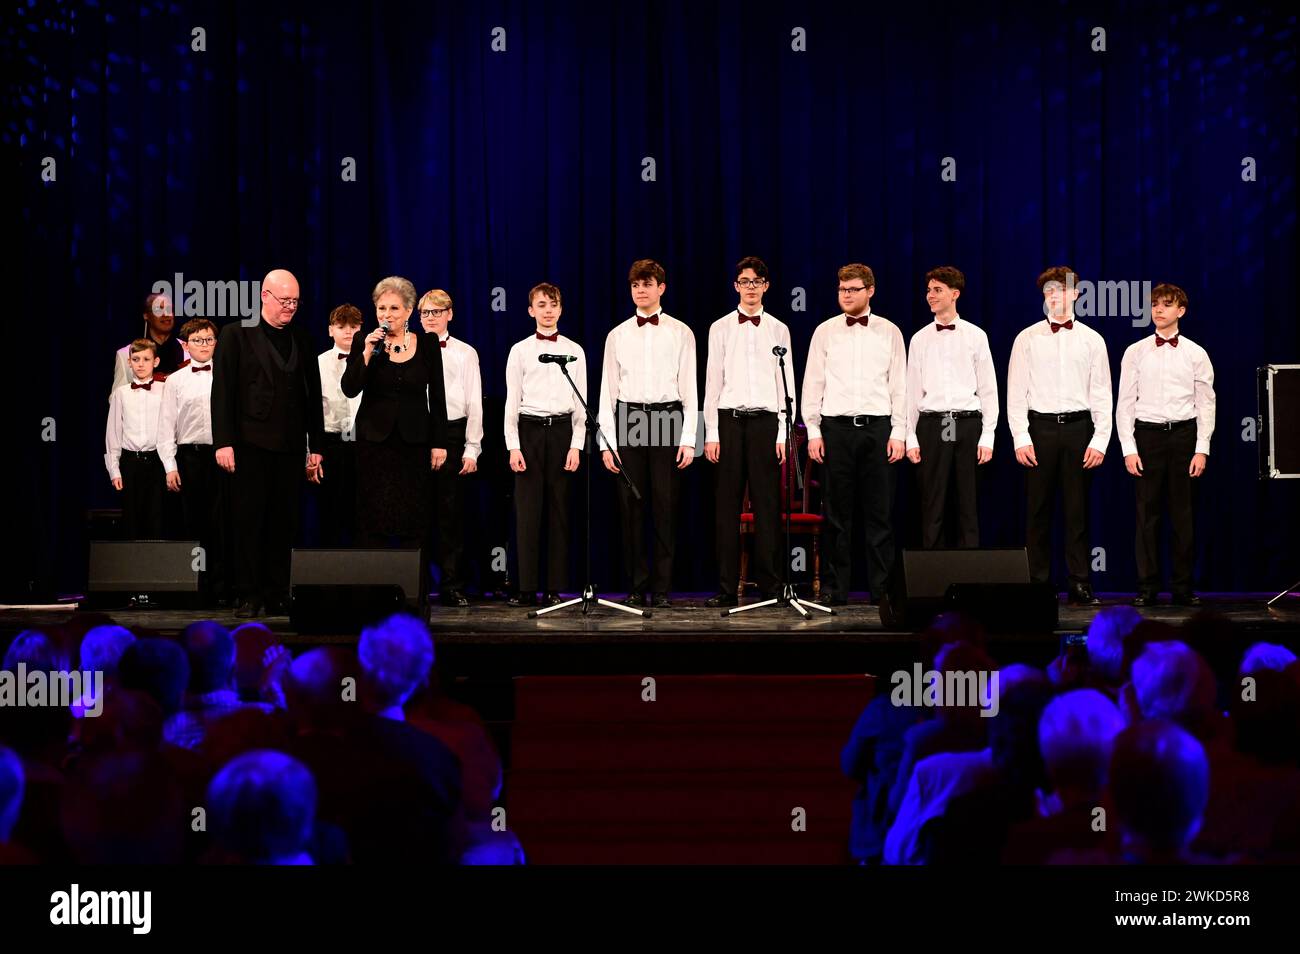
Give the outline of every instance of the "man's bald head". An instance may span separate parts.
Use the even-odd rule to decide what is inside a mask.
[[[298,281],[292,273],[284,269],[272,269],[264,278],[261,285],[262,293],[262,315],[271,326],[279,328],[288,324],[296,313],[300,294]],[[286,308],[286,301],[291,306]]]

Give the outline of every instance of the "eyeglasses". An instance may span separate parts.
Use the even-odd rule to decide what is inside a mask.
[[[856,294],[865,291],[865,286],[851,287],[846,287],[840,286],[838,289],[839,294]]]
[[[448,313],[452,309],[448,308],[433,308],[431,309],[420,309],[419,313],[422,318],[426,318],[430,317],[435,318],[439,318]]]
[[[286,310],[295,310],[299,307],[300,298],[287,298],[281,299],[268,289],[262,289],[273,298]]]
[[[735,284],[740,287],[749,289],[753,289],[761,287],[767,284],[766,280],[762,279],[737,279]]]
[[[188,339],[188,344],[194,346],[204,346],[211,345],[216,343],[216,337],[192,337]]]

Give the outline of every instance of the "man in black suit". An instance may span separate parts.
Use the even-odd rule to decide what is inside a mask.
[[[281,612],[288,595],[290,548],[297,530],[298,500],[305,451],[310,472],[320,467],[324,433],[320,380],[314,356],[315,348],[305,327],[290,325],[299,305],[299,284],[290,272],[279,269],[268,272],[261,285],[261,320],[255,325],[231,324],[223,328],[214,362],[211,402],[213,439],[217,464],[234,475],[233,517],[236,555],[237,617],[250,618],[262,611]]]

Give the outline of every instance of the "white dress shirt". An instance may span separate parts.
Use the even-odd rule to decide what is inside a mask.
[[[713,323],[710,327],[703,412],[706,442],[719,442],[719,409],[764,410],[778,413],[777,444],[786,440],[785,387],[794,401],[798,399],[793,371],[794,359],[789,329],[783,322],[763,310],[758,313],[759,325],[754,325],[750,314],[742,323],[739,310],[734,310]],[[785,385],[782,385],[779,360],[771,350],[778,346],[785,348]]]
[[[849,325],[843,313],[819,324],[812,336],[803,387],[802,412],[810,440],[822,438],[821,421],[826,416],[890,416],[890,440],[903,440],[906,435],[907,358],[903,337],[898,327],[885,318],[867,310],[868,325]]]
[[[580,449],[584,446],[586,433],[586,417],[582,406],[558,366],[539,362],[538,357],[543,354],[575,355],[578,359],[568,365],[569,373],[585,400],[587,392],[585,353],[576,342],[560,334],[555,342],[540,339],[536,332],[511,347],[506,365],[507,395],[504,417],[504,432],[507,451],[519,450],[518,419],[520,414],[543,416],[570,415],[572,422],[571,448]]]
[[[1105,341],[1100,334],[1073,318],[1072,327],[1051,331],[1052,322],[1045,318],[1019,332],[1013,346],[1008,372],[1007,418],[1015,449],[1030,445],[1028,411],[1059,414],[1081,411],[1090,411],[1095,433],[1087,446],[1104,454],[1111,438],[1113,406],[1110,369]]]
[[[448,421],[466,419],[466,440],[462,459],[477,460],[480,454],[483,435],[482,387],[478,354],[475,348],[446,334],[439,341],[444,342],[442,362]]]
[[[320,374],[324,428],[327,433],[343,434],[353,430],[357,413],[364,393],[360,392],[354,397],[349,399],[341,390],[341,379],[348,363],[346,359],[347,354],[336,347],[332,347],[318,356],[318,365]]]
[[[1119,392],[1116,408],[1116,430],[1124,456],[1138,453],[1133,432],[1135,421],[1166,423],[1197,419],[1195,453],[1209,454],[1210,441],[1215,425],[1216,396],[1213,389],[1214,371],[1208,355],[1202,347],[1180,334],[1177,345],[1156,346],[1157,334],[1146,337],[1128,347],[1122,359]]]
[[[602,434],[617,438],[616,421],[616,406],[618,402],[657,404],[680,401],[683,406],[683,423],[680,445],[694,447],[697,435],[698,393],[696,377],[696,345],[694,333],[687,325],[662,311],[658,312],[658,324],[646,323],[638,327],[637,316],[646,317],[638,309],[637,314],[616,326],[608,334],[604,349],[598,418]],[[608,446],[603,436],[600,445],[603,450]]]
[[[936,320],[932,319],[912,337],[908,355],[907,388],[907,449],[917,448],[916,427],[921,412],[982,411],[982,430],[978,445],[992,449],[999,410],[996,378],[986,333],[958,316],[948,323],[955,325],[952,330],[940,331]]]
[[[105,440],[105,463],[110,479],[120,479],[120,457],[122,451],[148,452],[156,450],[161,408],[166,382],[152,379],[148,382],[133,381],[112,391]],[[151,389],[131,388],[130,383],[152,383]]]
[[[177,470],[176,453],[178,445],[199,444],[211,445],[213,441],[211,419],[212,359],[202,365],[188,361],[167,377],[161,400],[157,447],[165,472],[170,473]]]

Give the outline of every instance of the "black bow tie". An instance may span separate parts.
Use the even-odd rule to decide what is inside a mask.
[[[867,327],[869,320],[869,315],[865,315],[857,317],[846,315],[847,326],[852,327],[857,324]]]
[[[946,324],[936,323],[936,327],[937,331],[944,331],[955,330],[955,324]]]
[[[147,390],[151,390],[152,381],[146,383],[140,384],[133,381],[130,386],[132,390],[140,389]]]
[[[637,326],[641,327],[647,323],[652,325],[657,326],[659,322],[659,314],[661,313],[657,312],[653,315],[647,316],[637,315]]]
[[[212,368],[211,364],[202,366],[192,365],[191,368],[192,372],[195,373],[206,371],[210,372]]]

